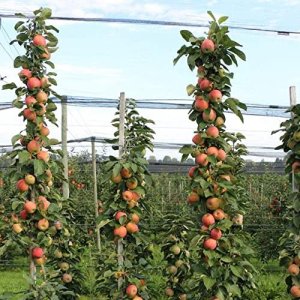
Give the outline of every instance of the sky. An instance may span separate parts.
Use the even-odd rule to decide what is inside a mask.
[[[134,24],[73,22],[48,20],[59,29],[59,49],[52,57],[56,67],[58,86],[56,90],[62,95],[110,98],[118,98],[120,92],[125,92],[127,97],[139,99],[187,99],[185,88],[188,84],[196,82],[196,76],[188,68],[184,59],[174,66],[172,62],[178,50],[184,42],[179,33],[180,29],[187,29],[201,37],[207,28],[168,27],[152,25],[138,25]],[[8,1],[0,0],[0,14],[11,14],[21,12],[27,14],[40,7],[51,7],[54,16],[140,19],[183,22],[202,24],[208,24],[207,10],[211,10],[216,16],[229,15],[227,25],[286,31],[300,31],[300,20],[298,16],[300,9],[300,0],[213,0],[209,1],[189,0],[158,1],[138,0],[97,0],[93,1],[65,0],[47,0]],[[289,86],[293,85],[300,89],[299,57],[300,49],[300,35],[292,34],[288,36],[274,33],[259,32],[231,29],[230,36],[244,46],[243,50],[247,56],[247,62],[240,62],[239,68],[231,68],[235,75],[232,85],[232,96],[246,103],[289,106]],[[101,108],[69,107],[69,139],[80,138],[93,135],[100,136],[110,136],[113,130],[109,124],[115,110]],[[140,111],[156,121],[156,141],[189,143],[194,126],[188,119],[186,110],[167,111],[163,110]],[[267,117],[246,117],[244,126],[231,115],[228,119],[228,130],[239,130],[247,136],[246,144],[250,146],[276,146],[279,142],[278,137],[270,136],[271,131],[278,128],[283,119]],[[0,34],[0,76],[6,76],[5,81],[18,81],[16,74],[18,70],[13,68],[12,60],[17,54],[16,49],[8,45],[8,41],[16,36],[13,27],[18,20],[2,18]],[[21,120],[18,120],[16,109],[0,111],[0,144],[10,144],[10,136],[20,131],[22,127]],[[0,102],[13,101],[13,95],[9,92],[0,90]],[[60,134],[57,130],[53,129],[53,134]],[[161,150],[157,155],[165,155]]]

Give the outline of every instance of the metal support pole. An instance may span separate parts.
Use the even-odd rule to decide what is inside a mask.
[[[65,96],[64,95],[61,101],[62,112],[62,116],[61,123],[62,123],[61,130],[62,150],[63,155],[62,160],[62,161],[64,168],[64,176],[65,180],[62,187],[63,189],[63,198],[68,200],[69,196],[69,192],[68,171],[68,161],[67,140],[67,97]]]

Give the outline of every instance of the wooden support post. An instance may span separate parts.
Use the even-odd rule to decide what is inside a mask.
[[[296,87],[294,86],[290,86],[289,89],[290,100],[290,104],[291,108],[297,104],[296,95]],[[292,173],[292,190],[293,192],[297,192],[299,189],[299,188],[296,184],[294,173],[294,170]],[[291,113],[291,117],[293,118],[293,113]]]
[[[69,192],[68,171],[68,161],[67,140],[67,97],[65,96],[64,95],[61,101],[62,115],[61,124],[62,122],[61,131],[62,150],[63,154],[62,161],[64,168],[64,176],[65,180],[62,187],[63,189],[63,198],[68,200],[69,196]]]
[[[121,94],[120,92],[119,107],[119,158],[122,158],[124,152],[125,140],[125,117],[126,103],[125,94],[123,91]],[[118,241],[117,247],[118,261],[118,268],[121,272],[122,271],[124,266],[124,257],[123,240],[121,237]],[[118,290],[120,291],[122,288],[123,283],[123,279],[121,276],[118,280]],[[122,291],[121,294],[122,296]]]
[[[97,186],[97,165],[96,158],[95,141],[95,137],[91,137],[92,155],[92,163],[93,183],[93,193],[94,197],[95,215],[95,220],[97,220],[99,215],[98,195]],[[100,231],[98,227],[98,225],[96,222],[96,235],[97,247],[100,252],[101,250],[101,242]]]

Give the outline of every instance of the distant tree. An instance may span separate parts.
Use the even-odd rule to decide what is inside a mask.
[[[175,164],[180,162],[178,160],[177,158],[173,158],[172,157],[171,162]]]
[[[170,156],[166,155],[166,157],[165,155],[162,161],[164,163],[170,163],[172,160]]]
[[[157,162],[156,157],[154,155],[150,155],[148,159],[149,162]]]

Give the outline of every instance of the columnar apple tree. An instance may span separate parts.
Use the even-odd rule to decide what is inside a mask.
[[[287,275],[286,282],[288,287],[288,291],[293,298],[299,299],[300,295],[300,277],[299,273],[300,261],[300,193],[299,189],[300,185],[300,104],[294,106],[288,111],[292,113],[292,118],[282,123],[279,131],[283,131],[285,133],[281,136],[282,144],[276,149],[282,149],[288,153],[286,164],[286,173],[289,174],[289,178],[292,185],[293,190],[290,196],[290,203],[292,204],[288,211],[287,219],[289,227],[282,237],[281,240],[281,245],[283,249],[280,253],[280,264],[286,267],[288,276]]]
[[[151,178],[147,168],[148,163],[144,156],[147,148],[153,150],[152,142],[154,131],[147,125],[154,122],[141,116],[136,109],[136,105],[134,99],[129,99],[126,104],[125,119],[125,143],[121,157],[117,158],[111,155],[105,165],[106,173],[104,181],[109,181],[109,191],[102,195],[103,207],[104,211],[99,220],[99,226],[106,235],[115,241],[114,254],[107,258],[102,257],[102,262],[100,266],[99,291],[104,293],[112,299],[149,299],[146,290],[143,269],[143,264],[147,262],[143,258],[146,245],[145,238],[140,229],[147,224],[143,224],[143,213],[145,209],[146,190],[151,182]],[[113,126],[119,128],[119,112],[116,112],[117,117],[112,122]],[[115,134],[115,139],[110,140],[111,143],[118,144],[119,130]],[[124,248],[123,250],[117,249],[120,242]],[[112,146],[116,151],[119,146]]]
[[[207,35],[202,37],[197,37],[187,30],[182,30],[181,35],[189,44],[181,47],[178,51],[178,55],[175,59],[174,64],[183,56],[187,56],[188,67],[193,71],[196,67],[198,80],[196,85],[188,85],[187,90],[188,94],[195,97],[189,113],[189,119],[196,123],[196,128],[192,141],[195,145],[186,145],[181,148],[182,160],[187,159],[191,154],[195,159],[195,166],[189,170],[190,188],[187,198],[188,203],[199,212],[199,234],[195,236],[191,242],[191,246],[197,258],[193,269],[198,275],[190,294],[199,299],[241,299],[245,289],[256,287],[252,281],[252,266],[247,259],[250,251],[243,241],[239,232],[241,227],[243,210],[239,196],[240,192],[238,187],[236,174],[237,170],[236,156],[239,152],[233,143],[241,138],[226,132],[224,112],[231,111],[243,121],[241,110],[247,107],[237,99],[231,97],[231,80],[233,76],[228,67],[233,64],[237,65],[237,58],[245,60],[245,54],[238,48],[242,46],[231,39],[228,34],[228,27],[221,25],[228,17],[221,17],[217,20],[212,13],[208,12],[212,19]],[[178,297],[176,289],[175,296]]]
[[[17,22],[15,28],[18,34],[12,43],[17,43],[24,48],[24,55],[17,56],[14,62],[14,68],[21,68],[18,74],[22,84],[18,86],[14,83],[4,85],[3,89],[13,89],[17,98],[12,103],[15,108],[21,110],[19,116],[25,123],[25,128],[12,138],[13,150],[8,154],[13,162],[13,170],[10,175],[12,182],[16,182],[16,190],[15,195],[11,200],[12,213],[11,222],[11,239],[21,247],[28,256],[30,273],[29,279],[30,287],[25,299],[51,299],[58,296],[68,299],[73,295],[63,284],[72,281],[68,263],[58,266],[58,263],[49,265],[49,261],[55,261],[55,254],[52,246],[62,239],[68,244],[65,219],[62,214],[62,198],[52,187],[55,179],[63,180],[62,165],[56,160],[52,159],[52,155],[60,158],[60,151],[52,148],[52,144],[57,144],[57,140],[50,138],[49,122],[56,124],[56,118],[54,113],[56,106],[50,98],[51,94],[57,95],[52,89],[52,85],[56,85],[55,77],[56,72],[48,71],[47,67],[54,68],[54,64],[50,61],[51,54],[56,51],[58,41],[53,32],[59,32],[53,25],[46,25],[45,20],[51,16],[51,9],[43,8],[35,11],[32,19]],[[21,18],[26,17],[20,14]]]

